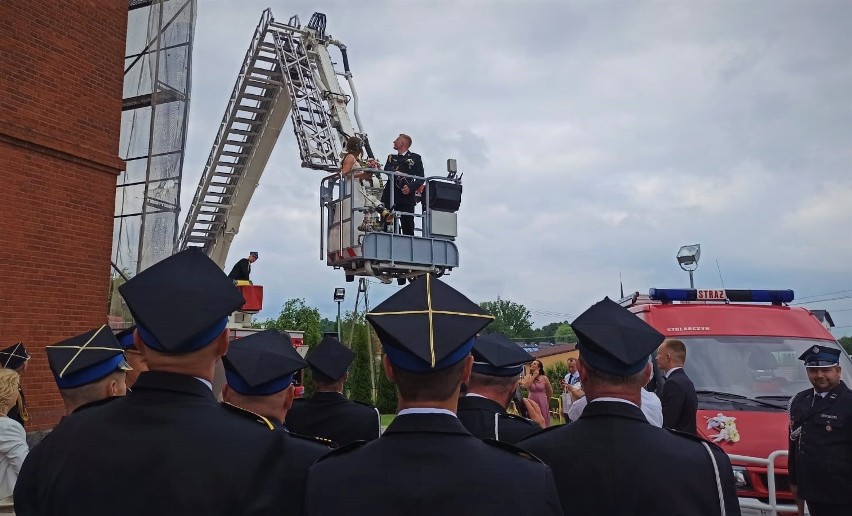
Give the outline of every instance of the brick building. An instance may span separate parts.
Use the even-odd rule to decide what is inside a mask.
[[[63,406],[49,370],[43,347],[106,323],[116,177],[124,165],[119,158],[119,140],[128,2],[124,0],[3,0],[0,7],[0,205],[0,348],[23,340],[32,357],[23,379],[30,415],[27,432],[51,428],[63,414]]]

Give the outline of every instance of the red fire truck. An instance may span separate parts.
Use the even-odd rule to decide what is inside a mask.
[[[743,514],[771,514],[795,511],[794,498],[790,490],[787,471],[788,423],[787,406],[792,395],[811,387],[804,368],[797,358],[807,349],[815,345],[840,347],[825,326],[806,308],[789,306],[794,296],[792,290],[650,289],[649,295],[634,294],[621,300],[621,304],[669,338],[681,339],[687,347],[686,372],[695,384],[699,403],[697,427],[703,437],[718,444],[731,456]],[[846,353],[841,353],[843,380],[852,386],[852,363]],[[655,364],[655,379],[659,377]]]

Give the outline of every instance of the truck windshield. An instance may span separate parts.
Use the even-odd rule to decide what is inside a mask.
[[[819,340],[777,337],[685,337],[681,339],[687,347],[687,359],[685,369],[695,385],[696,391],[708,391],[722,396],[729,394],[786,405],[786,400],[797,393],[811,387],[803,363],[797,359],[807,349],[815,345],[838,347],[836,343]],[[852,362],[846,352],[841,352],[840,362],[843,382],[852,387]]]

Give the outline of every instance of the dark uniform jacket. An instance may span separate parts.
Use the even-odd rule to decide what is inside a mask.
[[[422,516],[449,515],[479,516],[512,515],[546,516],[562,514],[550,469],[514,446],[494,441],[486,442],[473,437],[454,416],[443,414],[408,414],[397,416],[380,439],[365,444],[357,443],[333,452],[318,461],[309,471],[306,495],[306,514],[313,516],[319,515]]]
[[[541,430],[541,427],[528,419],[506,413],[502,406],[497,402],[487,398],[467,395],[459,399],[457,416],[470,433],[481,439],[490,438],[513,444]]]
[[[286,507],[299,503],[302,493],[297,484],[305,474],[305,461],[295,461],[295,466],[289,468],[288,457],[299,457],[304,447],[248,417],[227,410],[220,406],[209,388],[196,378],[178,374],[152,371],[141,374],[132,391],[126,397],[67,416],[40,444],[32,449],[24,463],[14,493],[16,515],[104,516],[201,514],[208,515],[250,515],[287,514]]]
[[[343,394],[334,392],[316,392],[310,399],[296,399],[286,416],[286,425],[289,430],[297,434],[325,438],[341,446],[360,440],[370,441],[379,437],[381,424],[378,410],[372,406],[347,399]]]
[[[613,401],[590,402],[576,422],[543,431],[517,444],[551,465],[565,512],[576,516],[618,515],[717,516],[721,513],[715,474],[711,458],[699,437],[661,429],[649,424],[640,409],[630,404]],[[721,479],[727,516],[740,515],[731,464],[727,455],[715,445],[708,443],[716,460]]]
[[[694,385],[682,368],[671,372],[663,385],[660,396],[661,400],[663,417],[663,427],[697,435],[696,415],[698,404]]]
[[[247,258],[243,258],[236,263],[228,275],[228,278],[235,281],[241,280],[244,281],[249,281],[250,272],[251,268],[251,264]]]
[[[397,171],[415,176],[424,177],[424,170],[421,155],[408,151],[405,155],[393,154],[389,155],[385,165],[384,170],[389,171]],[[394,188],[394,205],[398,207],[410,207],[412,212],[416,202],[415,191],[424,181],[410,179],[401,177],[395,177],[393,182]],[[390,202],[390,193],[391,181],[388,181],[385,186],[381,201],[387,207],[391,207]],[[408,195],[403,194],[402,189],[404,185],[408,185],[409,191]]]
[[[823,398],[815,394],[813,388],[800,392],[792,400],[790,406],[790,433],[788,466],[791,484],[797,485],[799,497],[809,501],[840,504],[852,504],[852,490],[848,487],[852,476],[852,391],[842,382]]]

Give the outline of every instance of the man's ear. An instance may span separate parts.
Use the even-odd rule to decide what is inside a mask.
[[[291,407],[294,401],[295,395],[295,386],[291,384],[285,391],[285,395],[283,403],[283,407],[286,413]]]
[[[474,360],[472,355],[468,355],[465,359],[465,364],[462,371],[462,383],[467,384],[469,383],[470,377],[472,371],[472,367]]]
[[[384,372],[386,376],[391,384],[395,384],[395,379],[392,367],[387,355],[385,354],[382,358],[382,364]]]
[[[225,355],[228,349],[229,343],[229,331],[226,327],[220,335],[217,340],[217,356],[221,357]]]
[[[112,379],[107,384],[106,389],[106,393],[108,397],[118,396],[118,389],[117,385],[118,385],[116,380]]]
[[[229,387],[226,382],[223,387],[221,392],[222,396],[222,400],[229,403],[231,402],[231,391]]]

